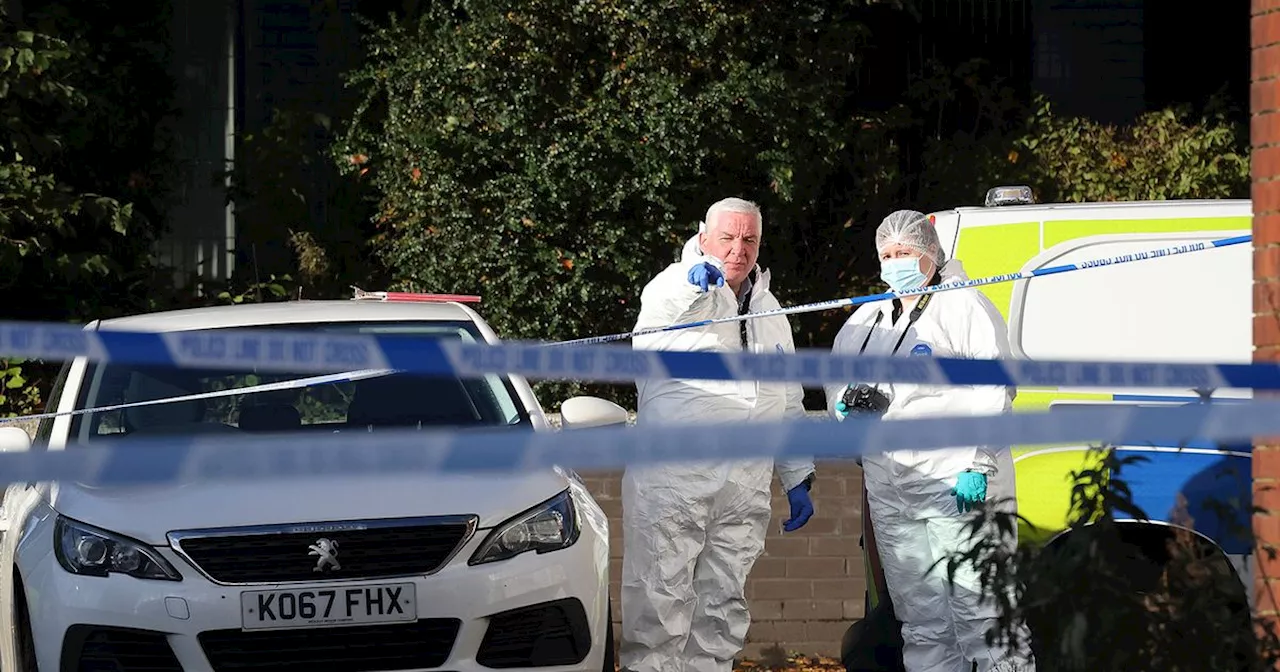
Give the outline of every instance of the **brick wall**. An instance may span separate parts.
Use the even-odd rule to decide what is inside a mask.
[[[818,463],[818,476],[813,492],[815,515],[801,531],[783,535],[778,528],[789,516],[788,502],[775,477],[772,516],[764,554],[757,562],[746,586],[753,622],[748,634],[746,657],[758,658],[763,650],[773,647],[814,655],[838,655],[841,638],[850,624],[863,616],[865,579],[858,541],[861,529],[861,470],[851,463]],[[610,519],[611,545],[611,591],[614,601],[615,634],[620,632],[619,582],[621,573],[622,540],[620,478],[618,474],[583,474],[583,479]]]
[[[1280,129],[1280,0],[1252,0],[1251,126],[1254,269],[1254,360],[1280,360],[1280,198]],[[1280,510],[1280,441],[1274,438],[1256,441],[1253,460],[1254,504],[1265,511],[1254,517],[1254,530],[1260,544],[1280,547],[1280,515],[1266,514]],[[1268,558],[1268,553],[1259,553],[1256,559],[1255,582],[1256,607],[1258,615],[1270,619],[1274,627],[1280,611],[1270,597],[1277,588],[1268,587],[1269,582],[1280,584],[1280,560]]]

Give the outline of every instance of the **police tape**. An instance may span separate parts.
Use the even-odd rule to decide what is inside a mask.
[[[185,402],[300,389],[307,387],[346,382],[352,382],[395,374],[393,370],[370,370],[308,377],[270,383],[238,386],[205,392],[84,408],[41,413],[14,417],[0,418],[0,426],[7,423],[22,422],[64,416],[76,416]]]
[[[654,464],[722,460],[806,458],[838,461],[892,450],[929,450],[957,446],[1051,445],[1186,446],[1192,442],[1247,443],[1254,437],[1280,434],[1280,401],[1253,401],[1236,404],[1197,403],[1162,407],[1120,406],[1069,407],[1047,412],[899,420],[852,416],[842,422],[822,421],[642,426],[536,431],[527,427],[444,431],[440,430],[336,431],[329,424],[287,434],[236,437],[203,435],[97,440],[60,449],[0,453],[0,483],[53,481],[76,482],[92,486],[155,486],[191,483],[382,475],[477,474],[526,474],[535,469],[554,468],[595,471]]]
[[[812,385],[885,382],[930,385],[1008,385],[1026,387],[1080,387],[1280,390],[1280,363],[1212,363],[970,359],[926,356],[896,357],[842,354],[816,349],[770,353],[653,351],[615,345],[590,345],[548,349],[542,343],[510,342],[493,345],[401,335],[342,334],[254,329],[224,329],[159,333],[109,330],[87,331],[73,325],[42,323],[0,322],[0,356],[52,359],[87,358],[91,360],[145,366],[301,373],[323,373],[391,369],[414,374],[465,377],[509,373],[530,378],[622,383],[663,379],[754,380]]]
[[[1002,283],[1121,264],[1138,262],[1171,256],[1199,252],[1252,242],[1251,234],[1193,243],[1185,243],[1043,268],[973,279],[958,280],[897,292],[892,291],[874,295],[850,297],[713,319],[642,329],[634,331],[562,341],[548,344],[555,347],[594,344],[630,339],[640,336],[773,316],[783,316],[830,310],[894,299]]]

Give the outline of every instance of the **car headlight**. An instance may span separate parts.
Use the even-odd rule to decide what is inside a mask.
[[[551,499],[502,523],[490,533],[468,561],[471,566],[508,559],[529,551],[540,554],[567,548],[577,541],[580,530],[570,490],[566,490]]]
[[[182,577],[177,570],[153,549],[142,543],[75,521],[59,516],[55,524],[55,555],[61,566],[69,572],[82,575],[105,577],[112,573],[123,574],[142,579],[181,581]]]

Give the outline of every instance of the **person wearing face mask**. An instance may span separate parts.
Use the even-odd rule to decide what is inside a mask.
[[[628,466],[622,481],[623,557],[621,588],[622,629],[619,656],[622,669],[632,672],[732,672],[733,659],[742,651],[750,619],[745,593],[746,578],[762,552],[771,515],[771,484],[776,464],[768,458],[720,460]],[[779,303],[770,291],[770,274],[756,265],[762,238],[762,216],[756,204],[730,197],[713,204],[706,213],[704,228],[685,244],[681,259],[660,272],[643,288],[636,330],[778,309]],[[799,384],[736,380],[638,380],[637,425],[770,422],[804,418],[803,389]],[[780,315],[634,337],[634,349],[717,352],[794,352],[792,331],[787,317]],[[812,459],[777,460],[776,469],[790,506],[790,517],[780,525],[786,533],[801,529],[815,512],[809,493],[816,473]]]
[[[998,614],[990,597],[984,599],[976,567],[960,566],[949,586],[945,561],[935,567],[935,562],[972,547],[969,526],[977,502],[1016,514],[1014,467],[1010,447],[987,445],[938,449],[889,451],[862,456],[865,499],[871,527],[866,538],[875,540],[866,553],[877,556],[893,614],[901,621],[902,663],[907,671],[968,672],[976,661],[978,671],[1034,670],[1034,660],[1025,645],[1017,650],[986,644],[985,635],[998,624]],[[1005,321],[990,300],[974,288],[964,288],[862,305],[847,321],[834,340],[833,353],[884,356],[925,356],[996,359],[1011,356]],[[985,415],[1011,412],[1015,389],[1004,386],[929,386],[900,383],[858,384],[826,386],[828,407],[838,421],[853,413],[879,414],[886,419],[955,415]],[[968,279],[958,259],[947,260],[931,220],[919,211],[899,210],[884,219],[874,236],[883,280],[897,293]],[[1019,626],[1023,643],[1027,641],[1025,626]]]

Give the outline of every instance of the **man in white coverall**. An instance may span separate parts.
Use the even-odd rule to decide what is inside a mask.
[[[742,650],[750,619],[744,592],[746,578],[763,549],[771,511],[771,459],[644,465],[626,468],[622,488],[624,544],[621,593],[622,627],[619,657],[622,669],[634,672],[731,672],[733,658]],[[686,243],[681,260],[659,273],[644,287],[636,330],[779,308],[769,289],[770,274],[757,266],[763,219],[756,205],[733,197],[717,202],[707,212],[702,232]],[[638,380],[638,424],[775,422],[804,417],[803,392],[800,384],[705,380]],[[633,338],[633,348],[651,350],[794,352],[792,331],[785,315],[681,330]],[[787,532],[801,528],[813,513],[809,491],[815,472],[812,459],[779,462],[779,477],[790,501],[791,518],[782,525]]]
[[[1034,670],[1029,650],[1014,651],[986,645],[985,634],[998,624],[994,601],[983,598],[977,573],[972,566],[957,567],[952,594],[947,582],[945,561],[930,572],[935,561],[972,547],[968,528],[972,506],[991,497],[989,506],[1016,513],[1014,466],[1008,446],[972,446],[930,450],[900,450],[863,455],[864,480],[874,535],[894,613],[902,621],[903,663],[909,672],[969,672],[974,661],[980,670]],[[1010,353],[1005,321],[991,301],[976,289],[968,288],[863,305],[846,321],[833,344],[833,353],[887,356],[928,356],[962,358],[1008,358]],[[839,420],[851,413],[882,412],[885,419],[949,415],[990,415],[1010,412],[1015,389],[1003,386],[924,386],[901,383],[856,384],[826,387],[828,406]],[[903,292],[929,285],[968,279],[958,260],[946,260],[932,222],[922,213],[904,210],[891,213],[877,228],[875,242],[884,280],[893,291]],[[860,387],[862,394],[845,394]],[[1019,638],[1026,643],[1025,628]]]

